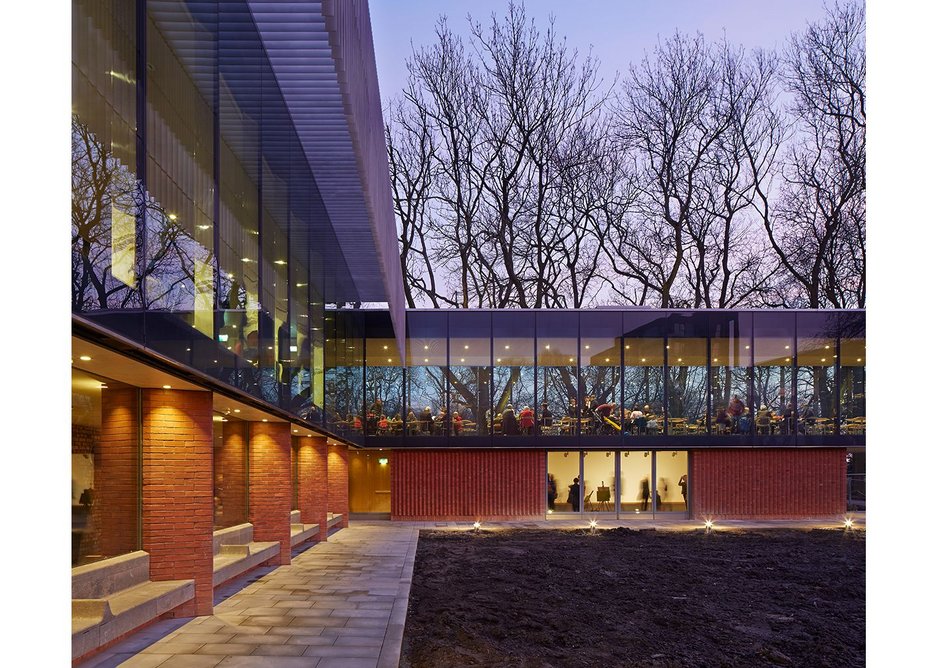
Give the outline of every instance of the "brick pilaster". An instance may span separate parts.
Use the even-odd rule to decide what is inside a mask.
[[[281,422],[275,423],[251,422],[250,427],[250,471],[249,516],[254,528],[254,539],[258,541],[279,541],[281,545],[279,564],[288,565],[291,559],[290,530],[290,513],[292,504],[291,473],[291,429],[289,423]]]
[[[342,515],[341,527],[348,527],[349,499],[348,470],[348,447],[344,445],[330,445],[328,449],[327,463],[328,467],[328,511]]]
[[[318,540],[323,541],[327,539],[328,483],[328,448],[325,437],[298,437],[299,492],[298,505],[304,523],[316,523],[320,526]]]
[[[195,579],[195,599],[174,610],[173,616],[209,615],[213,608],[213,568],[212,540],[213,522],[212,393],[205,391],[191,391],[144,389],[143,396],[143,547],[150,555],[150,576],[152,580]]]

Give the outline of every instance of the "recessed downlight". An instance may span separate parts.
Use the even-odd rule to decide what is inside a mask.
[[[87,355],[83,355],[78,358],[82,361],[90,361],[93,359],[89,356]]]
[[[165,384],[161,387],[164,389],[172,389],[171,386],[172,385]]]

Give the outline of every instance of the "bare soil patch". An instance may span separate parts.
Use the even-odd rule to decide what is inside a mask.
[[[401,662],[401,666],[652,666],[656,667],[701,666],[863,666],[865,662],[865,531],[787,530],[688,532],[618,529],[596,531],[514,530],[471,532],[422,531],[418,545]]]

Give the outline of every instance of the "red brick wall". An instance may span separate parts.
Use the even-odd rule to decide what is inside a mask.
[[[348,447],[344,445],[330,445],[328,449],[327,465],[328,469],[328,511],[342,515],[342,521],[339,526],[348,527],[349,499],[348,466]]]
[[[844,513],[846,508],[846,449],[735,449],[694,451],[690,456],[691,510],[695,518],[798,518],[836,515]]]
[[[108,557],[123,554],[138,549],[138,433],[137,392],[136,388],[102,389],[102,424],[94,458],[94,475],[91,532],[84,537],[81,551],[82,555],[97,554]],[[91,537],[90,544],[83,542]]]
[[[298,508],[301,512],[301,517],[304,523],[314,523],[320,526],[319,541],[326,540],[327,534],[328,474],[326,437],[296,437],[299,474]]]
[[[144,389],[143,397],[143,547],[150,555],[150,576],[152,580],[195,579],[195,599],[174,610],[173,616],[207,615],[212,613],[213,596],[212,575],[213,488],[212,481],[212,393],[205,391],[189,391]]]
[[[411,520],[447,519],[452,520],[543,518],[546,514],[546,456],[543,450],[487,450],[473,451],[395,450],[391,472],[391,505],[392,519]]]
[[[250,495],[249,514],[256,541],[279,541],[281,545],[279,563],[287,566],[291,559],[290,532],[290,512],[292,508],[291,429],[289,422],[251,422],[250,427]]]
[[[247,503],[246,498],[247,474],[246,459],[247,435],[245,422],[222,422],[222,446],[214,448],[214,486],[217,502],[214,521],[216,526],[220,528],[228,527],[247,522]]]

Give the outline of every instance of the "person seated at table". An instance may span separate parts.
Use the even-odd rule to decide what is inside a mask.
[[[542,427],[548,428],[553,426],[553,415],[550,410],[547,402],[542,402],[541,407],[540,422]]]
[[[535,424],[534,411],[528,406],[524,406],[518,415],[521,433],[524,435],[531,435]]]
[[[737,427],[738,434],[750,434],[752,427],[752,417],[748,407],[744,407],[743,412],[740,417]]]
[[[393,417],[388,420],[388,424],[390,429],[392,433],[396,434],[400,434],[403,428],[403,421],[401,418],[400,413],[396,413]]]
[[[734,424],[734,420],[727,408],[726,408],[721,405],[717,407],[716,413],[714,418],[715,432],[720,433],[727,433],[732,431]]]
[[[805,402],[802,407],[800,414],[801,419],[800,421],[801,425],[799,429],[801,433],[806,433],[806,427],[810,428],[816,424],[817,418],[816,414],[813,409],[810,402]]]
[[[508,404],[502,415],[502,435],[520,435],[520,430],[516,414],[512,405]]]
[[[442,407],[439,414],[435,420],[437,429],[435,430],[441,435],[449,435],[451,423],[451,417],[445,407]]]
[[[389,428],[389,421],[386,415],[381,415],[378,420],[377,427],[379,432],[387,432]]]
[[[452,423],[454,435],[458,436],[462,429],[462,425],[463,419],[458,411],[454,414]]]
[[[596,433],[612,433],[621,429],[613,420],[615,416],[615,411],[616,405],[613,403],[605,403],[595,407],[595,413],[598,417]]]
[[[354,415],[352,423],[354,431],[362,431],[363,426],[362,421],[360,416]]]
[[[772,411],[762,404],[755,418],[756,432],[759,434],[770,434],[773,415]]]
[[[419,429],[419,425],[418,420],[412,408],[407,413],[406,422],[408,435],[416,434]]]
[[[433,421],[432,411],[430,406],[426,406],[419,416],[419,423],[420,431],[426,433],[430,432]]]
[[[642,418],[638,421],[646,420],[644,428],[640,430],[640,433],[645,433],[653,435],[658,433],[659,427],[659,423],[656,417],[653,415],[646,418]]]

